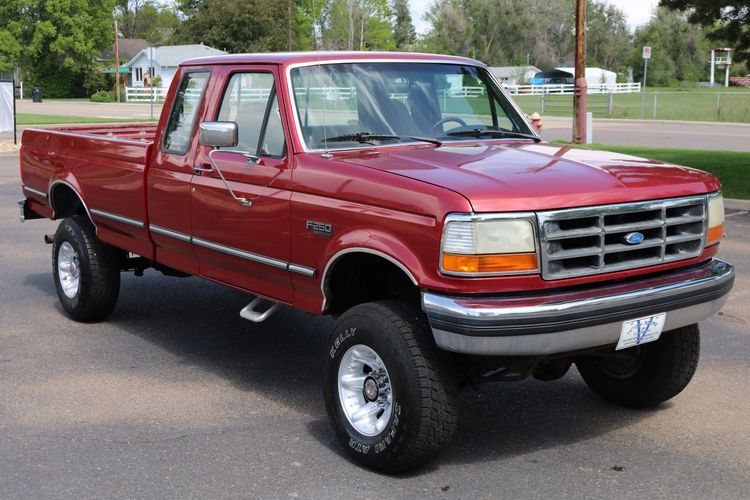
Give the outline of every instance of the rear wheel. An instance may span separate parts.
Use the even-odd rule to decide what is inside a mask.
[[[700,344],[700,337],[698,325],[694,324],[664,333],[657,341],[615,352],[610,355],[596,355],[580,357],[576,361],[579,372],[586,383],[596,394],[609,401],[626,406],[640,408],[652,407],[677,395],[688,385],[696,370],[699,358]]]
[[[54,281],[58,297],[63,308],[70,317],[78,321],[89,322],[101,320],[107,317],[114,308],[119,294],[120,280],[119,254],[117,250],[101,242],[96,236],[93,224],[85,216],[77,215],[64,219],[59,225],[54,238],[52,250]]]
[[[399,472],[419,467],[435,457],[451,439],[457,423],[456,388],[451,366],[435,345],[422,313],[409,305],[396,301],[383,301],[355,306],[341,316],[329,340],[324,373],[324,393],[328,414],[337,436],[351,457],[365,465],[385,472]]]

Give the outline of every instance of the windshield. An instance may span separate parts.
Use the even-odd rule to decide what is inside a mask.
[[[502,95],[483,68],[466,65],[434,63],[393,62],[377,63],[363,62],[306,66],[292,69],[291,78],[296,109],[302,136],[307,148],[312,150],[361,147],[364,133],[370,146],[412,141],[416,138],[435,138],[441,141],[466,140],[467,136],[488,139],[502,136],[498,134],[472,134],[471,131],[492,130],[528,134],[533,133],[507,98]]]

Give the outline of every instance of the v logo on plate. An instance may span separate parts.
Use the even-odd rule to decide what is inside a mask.
[[[648,319],[648,322],[642,330],[641,320],[637,320],[637,333],[636,344],[640,344],[643,339],[653,324],[655,316],[653,316]]]

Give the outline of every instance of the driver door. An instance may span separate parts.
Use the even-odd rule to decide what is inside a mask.
[[[209,147],[201,147],[196,157],[191,193],[191,213],[194,243],[201,276],[280,301],[290,301],[292,296],[291,278],[287,267],[290,251],[290,219],[291,177],[286,144],[287,140],[277,91],[275,67],[243,68],[226,68],[223,76],[224,88],[219,107],[206,114],[208,120],[237,122],[238,128],[238,145],[231,147],[221,148],[212,154],[216,167],[220,170],[234,194],[249,201],[252,205],[246,206],[235,199],[208,158]]]

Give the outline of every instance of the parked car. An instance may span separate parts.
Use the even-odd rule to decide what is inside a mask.
[[[185,61],[178,70],[157,126],[129,125],[24,130],[21,152],[21,219],[50,218],[61,222],[52,236],[53,282],[64,311],[75,321],[102,321],[116,308],[121,272],[153,268],[171,276],[195,275],[251,293],[241,317],[260,323],[283,305],[338,318],[324,353],[323,395],[331,423],[345,450],[358,462],[383,471],[403,471],[424,465],[449,443],[457,426],[459,388],[495,380],[560,379],[574,362],[587,385],[606,400],[633,407],[652,407],[679,394],[688,384],[698,366],[699,323],[723,305],[735,279],[732,266],[716,258],[723,227],[721,185],[713,175],[693,169],[612,153],[588,151],[544,142],[482,64],[467,58],[422,54],[372,53],[222,55]],[[460,92],[465,85],[485,92]]]

